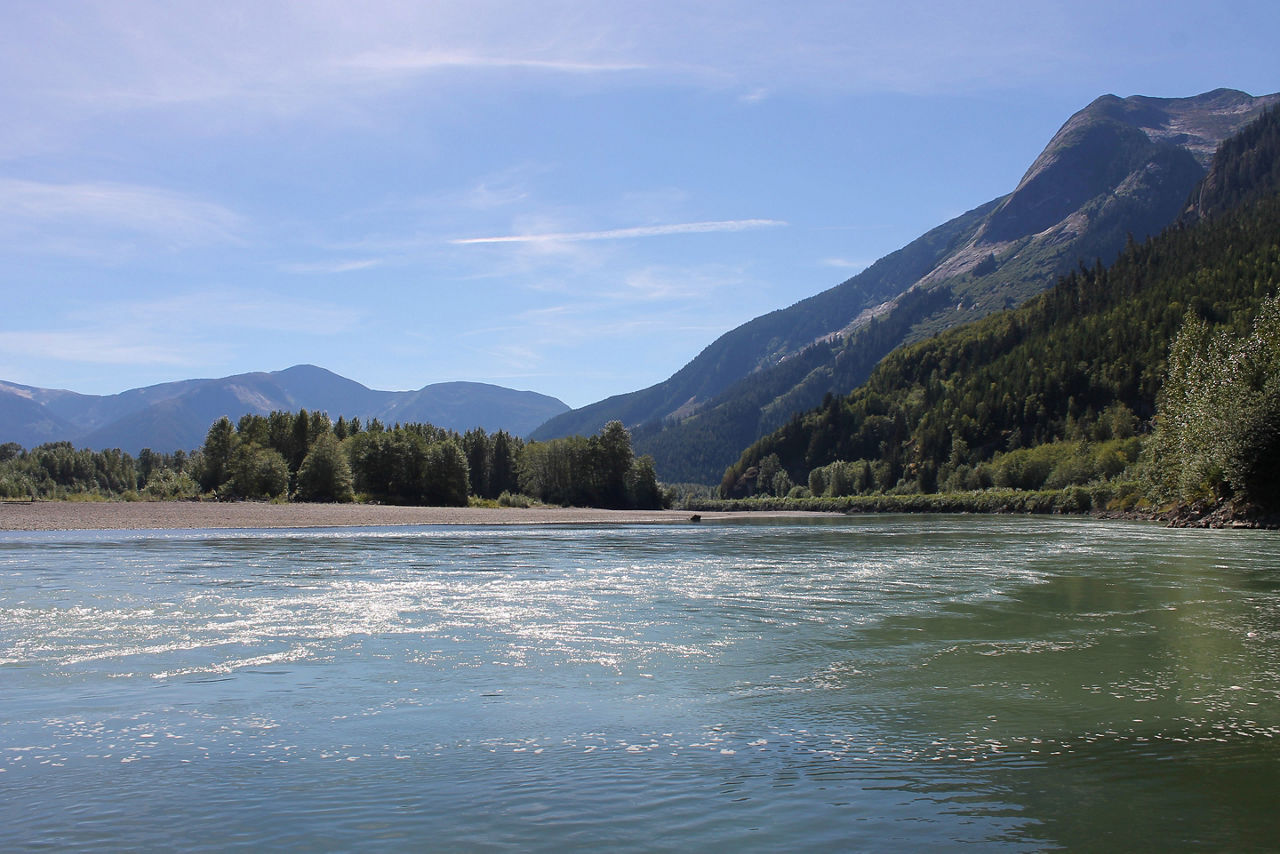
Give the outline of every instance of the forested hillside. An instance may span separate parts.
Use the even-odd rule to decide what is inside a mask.
[[[1276,117],[1277,108],[1273,107],[1239,133],[1222,142],[1208,173],[1193,196],[1185,221],[1193,222],[1256,202],[1280,191],[1280,122]]]
[[[1203,323],[1206,331],[1220,330],[1219,353],[1231,351],[1222,341],[1244,341],[1259,334],[1253,322],[1280,282],[1280,197],[1275,164],[1280,161],[1280,113],[1272,110],[1237,139],[1223,146],[1183,223],[1142,244],[1131,243],[1113,266],[1080,269],[1029,303],[892,353],[873,371],[867,383],[847,397],[833,398],[748,448],[722,479],[722,495],[739,496],[775,491],[776,484],[809,484],[812,471],[821,470],[812,484],[830,492],[833,473],[852,491],[936,492],[999,485],[1040,488],[1057,469],[1056,486],[1114,473],[1117,461],[1102,459],[1088,443],[1112,443],[1107,449],[1131,463],[1138,446],[1125,440],[1150,426],[1166,375],[1170,346],[1185,325]]]
[[[792,415],[818,405],[827,393],[845,395],[864,382],[877,362],[895,348],[1022,303],[1076,267],[1080,260],[1111,262],[1123,249],[1129,234],[1141,240],[1177,220],[1186,208],[1188,195],[1202,178],[1219,143],[1278,99],[1222,89],[1183,99],[1103,96],[1072,116],[1052,139],[1012,191],[933,230],[836,287],[726,333],[677,374],[661,384],[557,416],[532,434],[537,438],[596,430],[613,417],[631,426],[639,451],[653,455],[665,480],[713,482],[743,446],[785,424]]]
[[[458,507],[476,501],[526,507],[531,501],[619,509],[655,509],[664,503],[651,458],[634,456],[630,436],[620,422],[611,422],[598,435],[529,443],[502,430],[491,434],[479,427],[462,433],[424,423],[396,424],[388,428],[375,418],[363,426],[359,418],[331,420],[326,413],[301,411],[242,416],[235,425],[224,416],[211,425],[200,448],[192,452],[156,453],[146,448],[135,458],[119,450],[92,451],[61,442],[44,444],[28,451],[15,443],[0,444],[0,499],[249,500],[383,503]]]

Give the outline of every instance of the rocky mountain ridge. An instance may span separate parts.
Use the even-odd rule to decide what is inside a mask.
[[[609,420],[620,419],[635,431],[637,452],[653,454],[663,480],[714,483],[739,450],[831,394],[846,394],[866,379],[878,360],[896,347],[1020,304],[1081,264],[1112,261],[1129,240],[1156,234],[1180,216],[1219,144],[1280,99],[1280,95],[1255,96],[1221,88],[1192,98],[1100,97],[1070,118],[1033,162],[1014,190],[938,227],[837,286],[786,308],[761,316],[722,336],[665,382],[559,415],[533,433],[534,439],[596,431]]]

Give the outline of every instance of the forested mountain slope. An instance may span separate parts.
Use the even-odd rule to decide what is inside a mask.
[[[1131,234],[1140,239],[1165,227],[1182,213],[1189,193],[1203,176],[1216,146],[1280,96],[1253,97],[1229,89],[1181,99],[1103,96],[1069,119],[1011,193],[981,206],[933,230],[836,287],[726,333],[670,379],[648,389],[615,397],[559,416],[536,430],[533,438],[594,432],[610,419],[621,419],[633,429],[637,452],[653,454],[663,480],[714,482],[743,446],[785,423],[792,415],[817,405],[827,393],[846,394],[865,380],[877,362],[896,347],[1023,302],[1083,261],[1113,260]]]
[[[1129,245],[1112,267],[1081,268],[1019,309],[1003,312],[892,353],[873,371],[867,383],[845,398],[834,397],[748,448],[723,476],[722,489],[728,496],[757,492],[759,464],[772,454],[795,482],[804,483],[811,470],[838,460],[863,461],[872,478],[866,489],[932,492],[940,486],[965,489],[965,472],[998,452],[1070,438],[1102,439],[1128,432],[1154,414],[1171,342],[1189,315],[1243,337],[1264,299],[1275,294],[1280,278],[1280,134],[1280,111],[1271,110],[1240,136],[1223,145],[1182,222],[1146,243]]]

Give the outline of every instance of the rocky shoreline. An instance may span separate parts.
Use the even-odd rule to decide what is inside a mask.
[[[1228,502],[1221,505],[1208,507],[1199,505],[1179,508],[1157,517],[1173,528],[1256,529],[1272,530],[1280,528],[1280,515],[1263,513],[1249,507],[1237,508]]]

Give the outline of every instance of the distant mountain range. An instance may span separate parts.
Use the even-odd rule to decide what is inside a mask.
[[[134,454],[144,448],[166,452],[200,447],[211,424],[224,415],[235,421],[244,414],[266,414],[276,410],[296,411],[302,409],[368,420],[375,417],[387,424],[422,422],[460,431],[477,427],[524,436],[548,419],[570,409],[561,401],[543,394],[472,382],[439,383],[408,392],[377,391],[316,366],[299,365],[281,371],[242,374],[218,379],[193,379],[135,389],[105,397],[0,382],[0,442],[16,442],[28,448],[50,441],[68,441],[85,448],[118,448]]]
[[[633,431],[637,453],[653,454],[662,480],[716,483],[743,448],[833,394],[844,395],[862,383],[882,357],[897,347],[1022,303],[1082,263],[1111,262],[1130,238],[1138,240],[1157,233],[1180,217],[1220,143],[1280,100],[1280,94],[1258,97],[1222,88],[1187,99],[1103,96],[1069,119],[1033,163],[1015,189],[936,228],[839,285],[785,309],[761,316],[723,335],[668,380],[643,390],[617,396],[555,417],[532,433],[534,439],[596,432],[609,420],[620,419]]]

